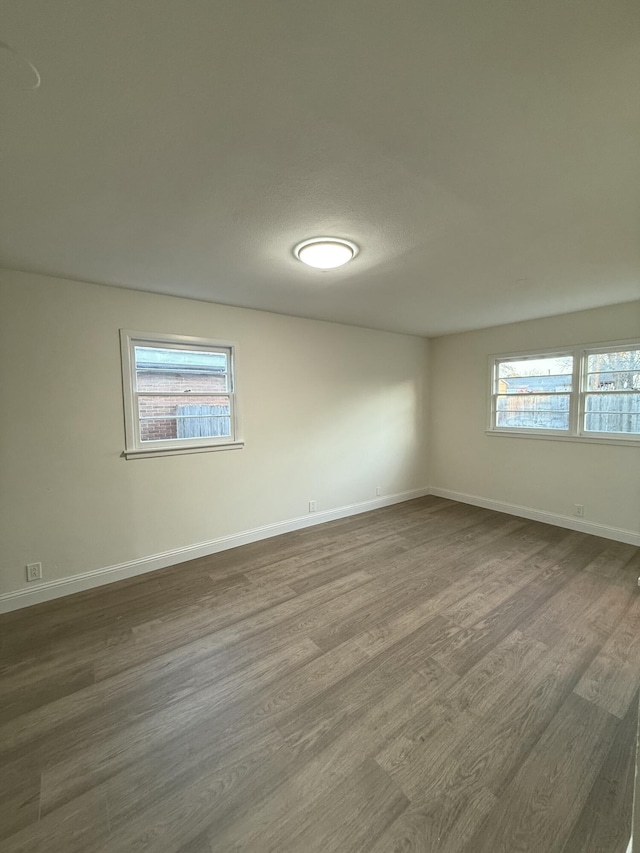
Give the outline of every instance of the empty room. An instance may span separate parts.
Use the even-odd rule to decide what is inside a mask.
[[[0,25],[0,852],[12,853],[640,853],[640,792],[636,790],[640,663],[640,6],[635,0],[326,0],[314,4],[292,0],[4,0]]]

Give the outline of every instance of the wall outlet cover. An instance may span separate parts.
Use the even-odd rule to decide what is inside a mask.
[[[28,564],[26,567],[26,571],[27,581],[29,582],[42,579],[42,564],[38,562],[39,563]]]

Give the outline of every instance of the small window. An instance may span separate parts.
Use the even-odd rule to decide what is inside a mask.
[[[569,432],[573,385],[574,359],[571,353],[538,355],[515,359],[496,359],[495,364],[493,386],[493,427],[502,430],[532,430]]]
[[[127,457],[235,448],[243,445],[238,440],[234,374],[235,358],[235,345],[196,338],[126,332],[121,335]]]
[[[601,435],[636,436],[640,435],[640,347],[635,348],[593,351],[586,351],[583,378],[583,395],[584,433],[588,435]]]

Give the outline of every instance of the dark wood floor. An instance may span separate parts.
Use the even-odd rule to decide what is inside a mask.
[[[624,853],[630,831],[637,693],[640,682],[640,598],[635,584],[640,568],[640,552],[634,547],[430,497],[262,542],[124,582],[0,617],[2,696],[0,715],[0,847],[1,851],[204,853],[235,851],[326,853],[410,851],[484,853]]]

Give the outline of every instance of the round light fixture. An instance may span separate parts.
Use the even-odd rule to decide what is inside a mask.
[[[322,270],[327,270],[342,266],[350,261],[357,255],[359,250],[357,245],[345,239],[332,237],[316,237],[300,242],[293,250],[295,257],[307,265]]]

